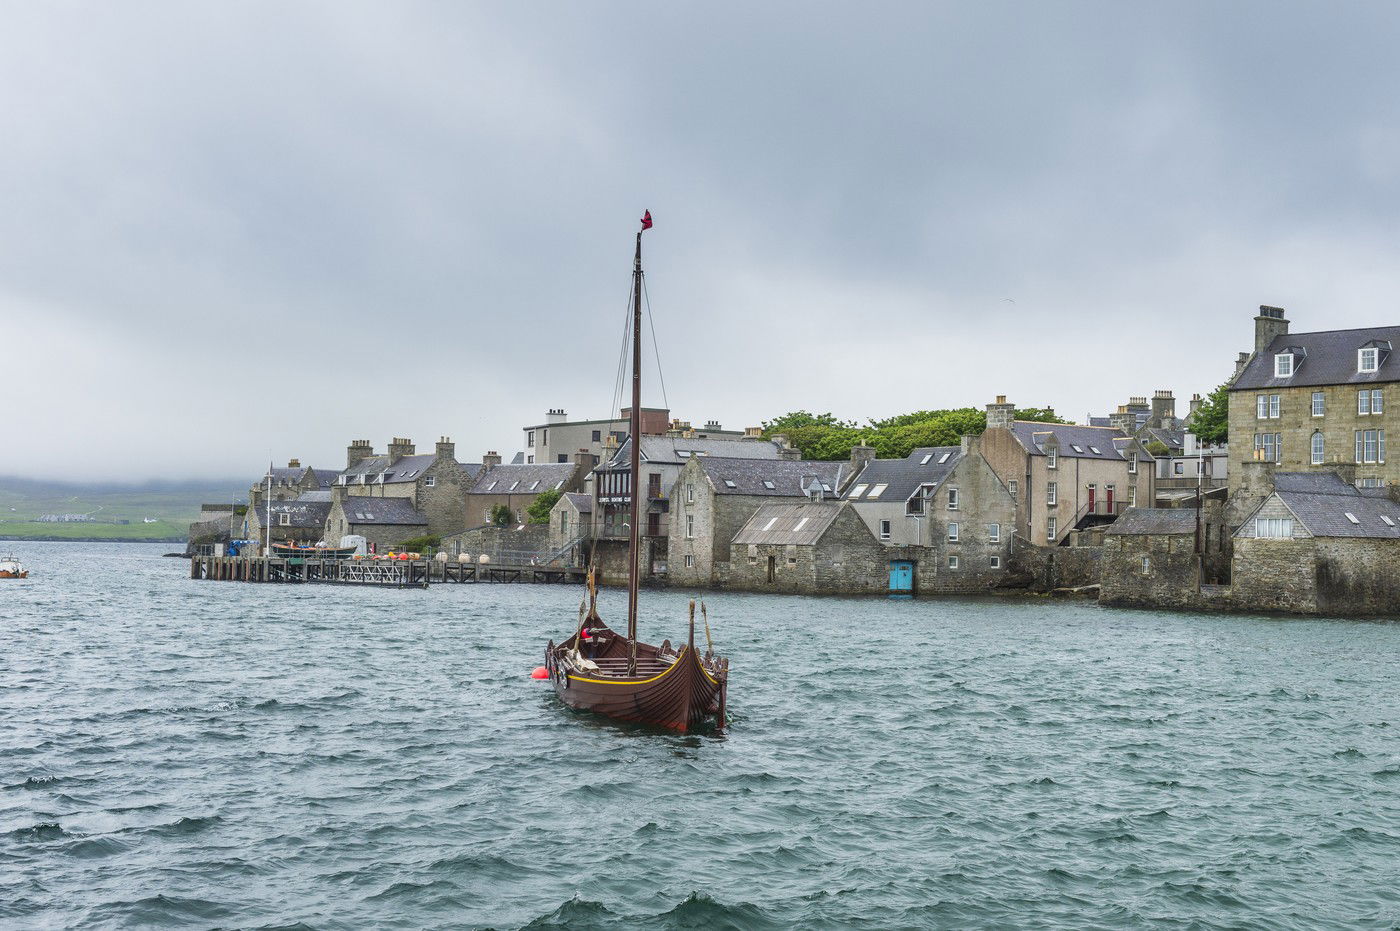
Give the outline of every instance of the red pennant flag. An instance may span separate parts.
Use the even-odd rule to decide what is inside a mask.
[[[653,225],[652,217],[649,210],[646,210],[642,219],[641,220],[642,230],[650,229]]]

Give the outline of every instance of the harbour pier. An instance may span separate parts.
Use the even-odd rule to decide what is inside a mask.
[[[191,559],[190,579],[271,583],[361,585],[402,588],[427,588],[430,583],[522,582],[541,583],[577,583],[583,581],[585,569],[567,566],[496,562],[443,562],[435,560],[365,560],[195,555]]]

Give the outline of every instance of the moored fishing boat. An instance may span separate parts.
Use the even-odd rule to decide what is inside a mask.
[[[631,314],[632,398],[629,427],[632,440],[628,479],[630,513],[627,633],[623,635],[610,629],[597,614],[595,570],[589,569],[588,584],[589,595],[586,612],[581,605],[579,622],[572,635],[559,644],[548,642],[543,674],[551,679],[558,698],[571,708],[593,712],[617,719],[664,727],[685,733],[713,717],[719,726],[725,725],[729,660],[715,655],[711,644],[702,657],[695,648],[695,602],[690,605],[689,631],[686,644],[677,651],[668,640],[657,646],[638,641],[640,518],[639,488],[641,433],[641,303],[642,295],[641,234],[653,224],[648,210],[636,235]],[[702,607],[707,644],[710,636],[707,614]]]
[[[7,555],[0,558],[0,579],[23,579],[28,577],[28,571],[15,555]]]
[[[355,554],[358,547],[335,547],[274,543],[271,547],[273,556],[282,558],[303,559],[351,559]]]

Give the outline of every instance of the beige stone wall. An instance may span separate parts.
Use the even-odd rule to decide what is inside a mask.
[[[1366,386],[1367,390],[1377,388],[1383,390],[1384,412],[1380,415],[1358,415],[1357,393],[1361,386],[1351,385],[1232,391],[1229,397],[1230,462],[1228,472],[1230,494],[1234,494],[1241,482],[1242,465],[1253,459],[1255,433],[1282,433],[1282,458],[1279,471],[1308,471],[1335,468],[1337,464],[1355,464],[1355,430],[1385,429],[1387,446],[1400,441],[1400,384]],[[1356,479],[1378,478],[1386,483],[1400,481],[1400,452],[1388,451],[1386,464],[1356,464]],[[1257,396],[1279,394],[1279,418],[1257,418]],[[1311,459],[1311,436],[1319,430],[1324,438],[1324,464],[1313,465]],[[1311,412],[1313,391],[1321,391],[1324,396],[1324,414],[1315,418]]]

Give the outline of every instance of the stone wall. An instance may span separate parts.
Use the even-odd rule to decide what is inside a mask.
[[[1232,566],[1231,605],[1242,610],[1275,611],[1299,613],[1315,613],[1318,609],[1317,582],[1317,545],[1315,539],[1268,539],[1236,538],[1234,546],[1234,558]]]
[[[551,548],[551,533],[549,524],[527,524],[522,527],[513,526],[504,528],[489,526],[478,527],[443,538],[442,550],[454,558],[460,554],[468,554],[474,559],[486,554],[491,562],[528,563],[532,558],[542,562],[555,552],[557,548]]]
[[[1046,547],[1018,540],[1012,558],[1012,573],[1021,585],[1034,591],[1048,591],[1059,588],[1076,588],[1100,583],[1103,547]]]
[[[1101,588],[1100,603],[1114,605],[1184,609],[1199,609],[1204,605],[1199,590],[1200,577],[1194,531],[1182,534],[1111,534],[1106,537],[1100,563]],[[1144,570],[1143,559],[1149,562]]]
[[[1315,588],[1318,612],[1325,614],[1358,615],[1400,615],[1400,558],[1400,540],[1329,538],[1316,538],[1317,563],[1315,574]]]

